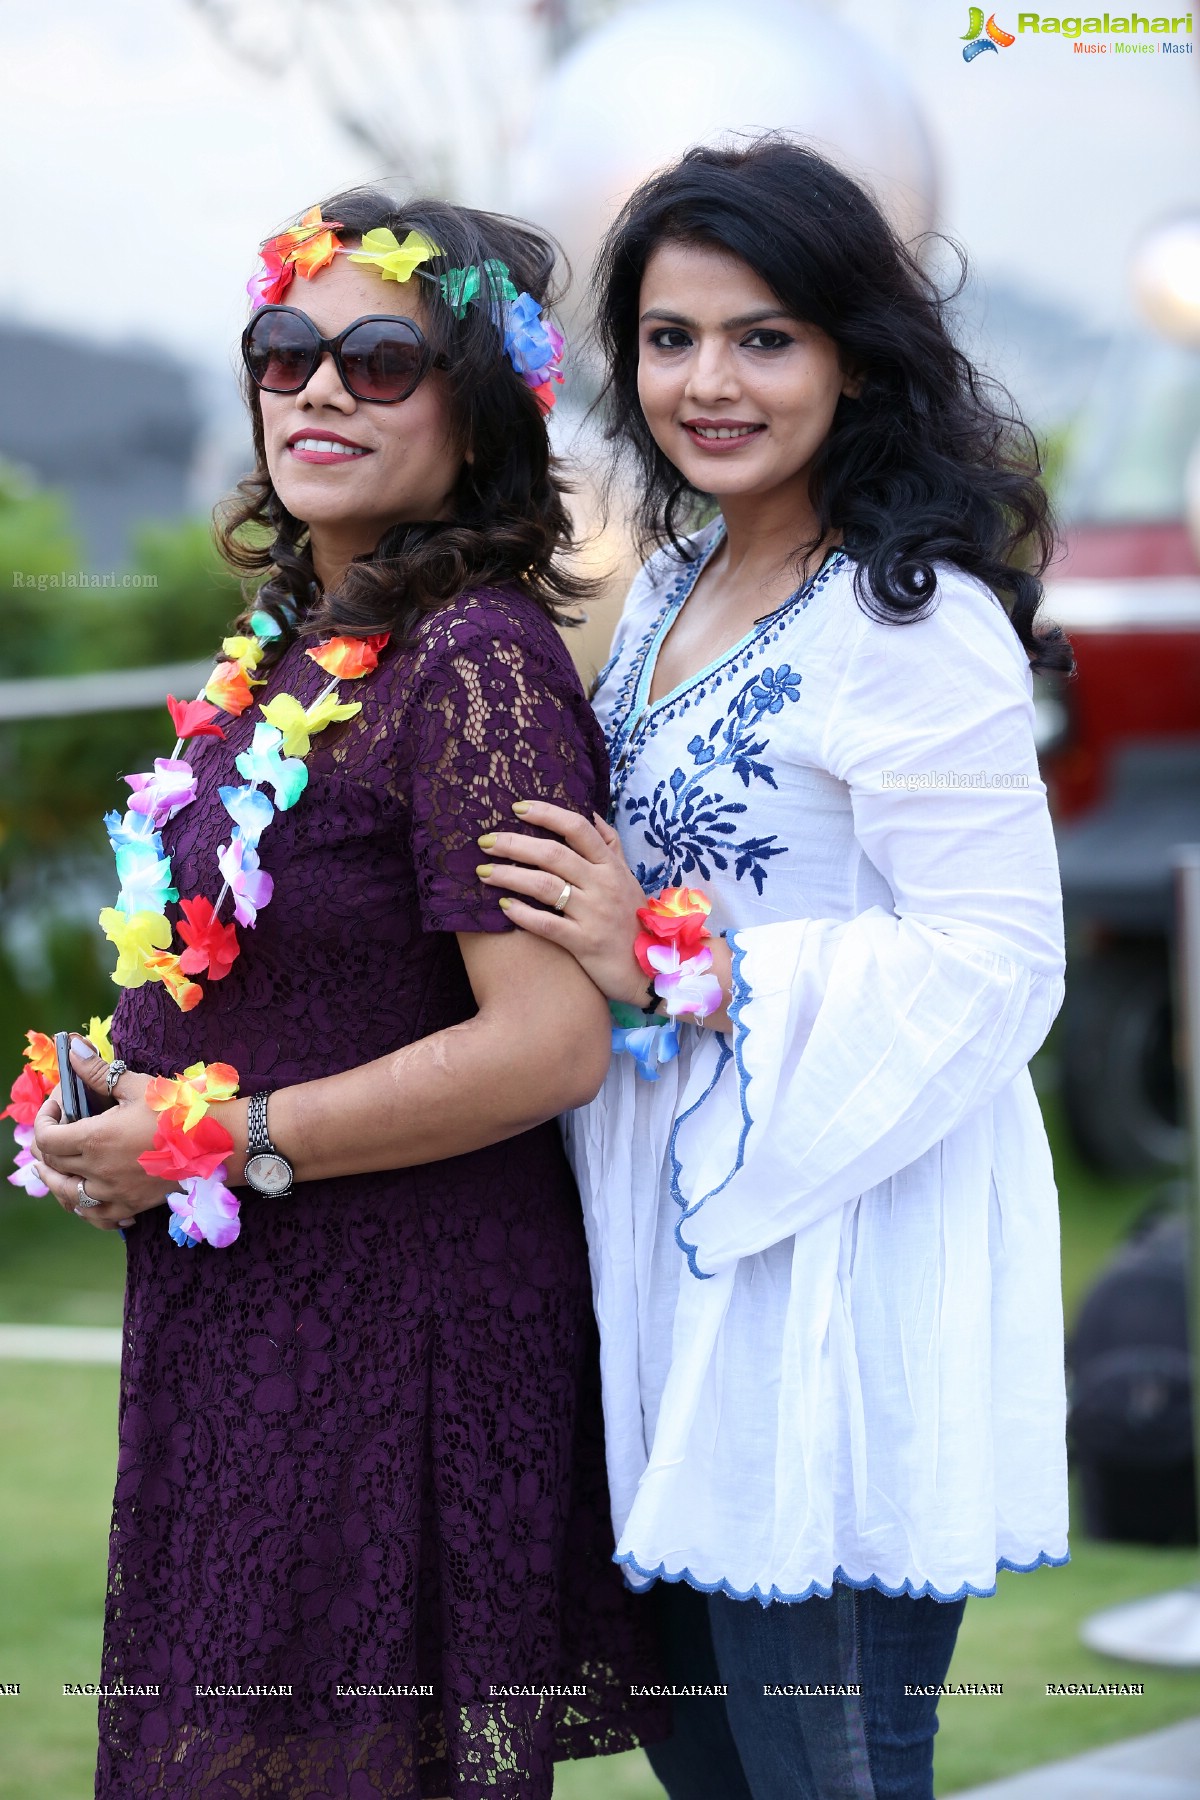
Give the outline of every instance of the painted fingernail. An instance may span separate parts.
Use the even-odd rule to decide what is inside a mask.
[[[494,870],[494,865],[490,863],[485,863],[476,866],[476,873],[478,877],[485,878],[490,877]]]
[[[481,836],[477,839],[478,846],[485,850],[489,850],[494,847],[496,840],[496,833],[488,833]]]
[[[513,812],[519,815],[523,815],[529,810],[530,802],[526,801],[517,801],[512,804],[512,808]]]
[[[86,1039],[76,1038],[71,1041],[70,1052],[72,1059],[78,1062],[86,1062],[94,1059],[97,1054],[95,1047]]]
[[[500,909],[506,912],[510,909],[512,902],[508,897],[502,897],[498,902]]]

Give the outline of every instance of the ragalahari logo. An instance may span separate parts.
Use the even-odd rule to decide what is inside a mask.
[[[968,64],[984,52],[1011,47],[1015,41],[1014,35],[1002,29],[996,22],[994,14],[985,19],[983,9],[977,5],[969,8],[969,29],[963,36],[964,45],[963,54],[964,61]]]

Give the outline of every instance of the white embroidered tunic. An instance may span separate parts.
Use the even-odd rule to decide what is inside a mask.
[[[651,1084],[620,1054],[595,1102],[569,1116],[566,1135],[584,1201],[602,1346],[605,1416],[617,1555],[633,1585],[664,1577],[763,1601],[829,1594],[833,1580],[946,1599],[994,1591],[996,1570],[1067,1560],[1065,1411],[1056,1193],[1048,1147],[1027,1067],[1062,1003],[1062,910],[1054,843],[1034,750],[1031,677],[1024,652],[998,601],[983,585],[944,565],[930,616],[903,626],[872,620],[857,603],[844,554],[733,649],[651,706],[647,698],[658,648],[722,532],[720,521],[697,536],[697,562],[655,556],[635,581],[595,700],[613,759],[613,821],[642,886],[700,885],[735,952],[730,1035],[683,1025],[681,1054]]]

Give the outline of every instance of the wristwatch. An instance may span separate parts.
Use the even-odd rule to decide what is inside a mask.
[[[267,1129],[267,1106],[270,1095],[264,1090],[250,1097],[248,1112],[247,1157],[244,1172],[247,1183],[259,1194],[274,1198],[285,1198],[293,1192],[294,1168],[272,1142]]]

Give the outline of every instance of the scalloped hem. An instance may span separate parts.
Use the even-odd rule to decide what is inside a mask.
[[[645,1569],[631,1553],[614,1554],[614,1562],[637,1573],[647,1585],[662,1580],[674,1583],[684,1581],[701,1592],[712,1593],[721,1592],[736,1600],[757,1600],[764,1607],[772,1602],[799,1603],[814,1597],[831,1598],[833,1589],[814,1580],[804,1592],[786,1593],[774,1586],[766,1593],[756,1584],[748,1591],[739,1591],[723,1578],[711,1583],[703,1581],[686,1569],[678,1573],[668,1573],[662,1564],[654,1571]],[[954,1592],[942,1592],[927,1582],[918,1587],[907,1579],[900,1587],[891,1587],[877,1576],[858,1579],[850,1577],[839,1565],[833,1576],[834,1582],[859,1590],[874,1589],[889,1597],[931,1598],[938,1602],[951,1603],[970,1597],[982,1598],[993,1597],[997,1590],[996,1582],[984,1589],[965,1582]],[[1071,1561],[1069,1550],[1059,1558],[1044,1550],[1030,1563],[1016,1563],[1007,1558],[999,1558],[996,1572],[1028,1573],[1042,1566],[1062,1567]]]

